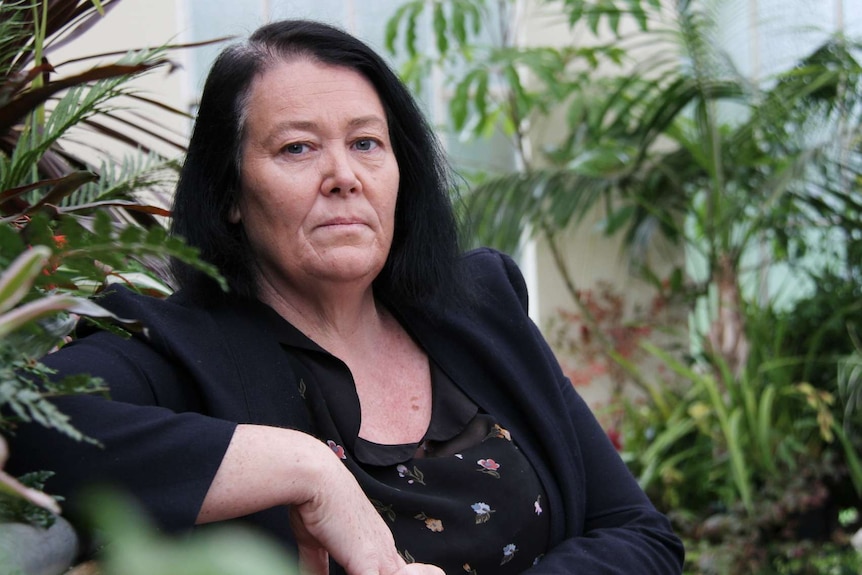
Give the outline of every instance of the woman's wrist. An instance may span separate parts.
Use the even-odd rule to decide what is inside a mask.
[[[259,425],[241,424],[236,429],[218,470],[211,484],[198,515],[198,524],[229,519],[257,512],[274,506],[304,504],[321,496],[320,491],[325,478],[338,470],[340,463],[330,449],[316,438],[300,431]]]

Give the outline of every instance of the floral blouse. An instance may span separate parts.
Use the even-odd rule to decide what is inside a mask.
[[[316,386],[303,380],[299,384],[318,433],[349,468],[393,532],[398,551],[407,562],[431,563],[440,567],[449,575],[462,574],[494,575],[517,574],[536,564],[547,549],[549,525],[547,497],[533,468],[517,446],[517,439],[473,403],[432,361],[431,370],[433,400],[431,420],[424,439],[419,444],[381,445],[359,438],[360,406],[351,375],[345,364],[329,354],[294,348],[299,361],[311,374]],[[338,566],[332,565],[331,574],[345,573]]]

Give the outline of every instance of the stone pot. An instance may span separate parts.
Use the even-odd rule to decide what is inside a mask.
[[[60,575],[69,569],[78,554],[79,542],[77,535],[71,525],[63,517],[58,517],[50,529],[44,529],[23,523],[0,523],[0,574],[19,572],[23,575]]]

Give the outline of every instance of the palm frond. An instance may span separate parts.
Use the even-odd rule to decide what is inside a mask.
[[[65,207],[121,199],[134,194],[136,190],[146,190],[151,200],[154,199],[166,209],[169,204],[169,193],[175,183],[179,162],[175,160],[167,160],[158,153],[128,155],[118,162],[103,161],[98,172],[100,177],[97,181],[86,184],[63,200],[61,205]]]
[[[605,196],[614,190],[613,182],[606,179],[583,174],[571,169],[546,169],[522,173],[508,174],[493,178],[476,186],[464,199],[465,218],[478,243],[493,246],[510,253],[516,253],[525,233],[531,237],[546,231],[561,231],[574,220],[579,220]]]

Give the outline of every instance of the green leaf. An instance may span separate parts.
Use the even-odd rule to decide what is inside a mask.
[[[45,246],[37,245],[19,255],[13,262],[0,276],[0,313],[5,312],[15,306],[26,296],[36,277],[44,267],[52,253],[50,249]],[[0,334],[2,334],[2,325],[0,325]]]
[[[630,13],[634,18],[638,24],[640,31],[647,31],[648,27],[648,16],[646,11],[638,4],[637,6],[633,7]]]
[[[620,230],[625,227],[626,224],[630,222],[636,210],[636,206],[623,206],[623,207],[610,212],[604,220],[604,232],[609,235],[615,234]]]
[[[452,5],[451,27],[453,34],[456,40],[461,48],[465,47],[467,43],[467,34],[465,8],[460,4],[456,3]]]
[[[110,238],[114,230],[114,225],[107,212],[100,210],[95,213],[93,224],[93,235],[101,240]]]
[[[12,481],[14,482],[10,490],[0,479],[0,489],[5,492],[0,495],[0,522],[7,522],[26,523],[42,529],[48,529],[53,525],[56,519],[56,515],[60,513],[57,503],[63,497],[52,497],[41,493],[45,483],[55,473],[47,471],[40,471],[25,474]],[[31,492],[23,493],[24,497],[19,496],[21,485]],[[35,501],[31,501],[29,496],[33,494],[33,490],[37,493]],[[4,475],[0,469],[0,476]]]
[[[586,176],[597,178],[610,178],[621,174],[627,167],[636,152],[633,148],[610,144],[608,145],[600,145],[586,150],[571,161],[567,167],[573,171]]]
[[[854,445],[841,426],[837,421],[832,420],[832,430],[842,444],[851,480],[857,495],[862,497],[862,460],[858,454]]]
[[[753,511],[753,500],[752,496],[749,470],[745,461],[745,457],[741,442],[743,432],[741,423],[743,414],[741,408],[737,408],[732,411],[726,424],[722,425],[729,455],[732,475],[743,504],[749,513]]]
[[[104,318],[108,317],[123,321],[122,319],[102,308],[89,300],[69,295],[50,295],[35,300],[15,308],[0,315],[0,339],[21,328],[27,324],[62,311],[74,312],[80,315]]]
[[[761,456],[761,460],[767,470],[771,473],[777,473],[777,468],[774,461],[771,446],[771,441],[773,426],[772,416],[774,407],[774,402],[776,394],[776,389],[774,385],[767,385],[761,395],[758,407],[757,426],[755,439],[757,442]]]
[[[454,128],[457,130],[462,130],[466,122],[469,110],[470,98],[470,91],[473,80],[477,72],[473,71],[463,78],[457,85],[449,106]]]
[[[531,109],[531,99],[523,87],[520,76],[513,64],[508,63],[502,68],[510,89],[514,95],[515,105],[511,113],[514,119],[520,120],[528,116]]]
[[[101,1],[99,0],[91,0],[96,9],[100,15],[104,16],[105,14],[104,8]]]
[[[435,34],[436,44],[438,52],[441,56],[445,56],[448,52],[449,46],[447,32],[447,22],[442,3],[438,2],[435,2],[433,12],[433,26]]]
[[[416,44],[418,35],[417,33],[418,19],[424,7],[424,2],[420,0],[413,3],[407,13],[407,22],[405,38],[405,43],[408,53],[411,58],[417,57],[418,52]]]
[[[602,13],[598,10],[594,8],[587,13],[587,23],[589,28],[593,34],[598,35],[598,29]]]
[[[403,3],[387,21],[385,28],[384,45],[389,53],[394,54],[397,52],[395,44],[401,24],[403,19],[409,18],[408,11],[414,11],[417,1]],[[415,53],[415,46],[405,45],[409,53]]]
[[[76,75],[58,80],[41,87],[30,90],[13,98],[0,107],[0,131],[6,132],[17,122],[48,100],[53,95],[63,90],[108,78],[124,77],[139,74],[166,63],[164,60],[151,63],[145,63],[130,65],[123,65],[115,64],[96,67]]]
[[[612,10],[608,15],[608,23],[610,28],[615,35],[619,37],[619,27],[621,16],[621,12],[618,10]]]
[[[480,69],[476,75],[476,85],[473,99],[479,118],[477,130],[481,134],[488,115],[488,93],[489,77],[487,69]]]
[[[584,2],[578,0],[568,3],[568,21],[571,28],[581,21],[584,13]]]

